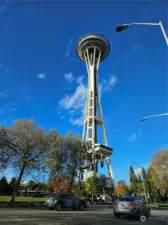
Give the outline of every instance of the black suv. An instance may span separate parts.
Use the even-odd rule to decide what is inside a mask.
[[[65,209],[77,209],[82,211],[83,210],[87,209],[87,205],[85,201],[71,194],[59,194],[57,195],[52,197],[48,199],[46,203],[45,202],[45,206],[49,207],[49,209],[56,209],[58,211]]]

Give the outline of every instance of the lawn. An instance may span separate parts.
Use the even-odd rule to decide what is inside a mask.
[[[158,203],[158,205],[157,203],[158,207],[168,207],[168,203]],[[152,203],[154,204],[148,204],[149,207],[156,207],[156,203]]]
[[[22,197],[18,196],[20,197],[16,197],[15,202],[44,202],[48,199],[44,198],[40,198],[26,197]],[[11,196],[0,196],[0,202],[8,202],[11,198]]]

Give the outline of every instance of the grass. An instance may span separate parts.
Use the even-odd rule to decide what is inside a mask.
[[[158,207],[168,207],[168,203],[158,203]],[[148,204],[149,207],[156,207],[156,203],[151,203],[153,204]]]
[[[40,198],[26,197],[22,197],[18,196],[17,198],[16,196],[15,202],[44,202],[48,199],[44,198]],[[8,202],[11,198],[11,196],[0,196],[0,202]]]

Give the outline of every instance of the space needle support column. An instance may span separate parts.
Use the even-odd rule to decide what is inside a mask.
[[[103,114],[102,110],[100,97],[98,91],[98,71],[99,63],[101,55],[101,53],[99,54],[98,63],[96,67],[97,73],[96,79],[97,78],[96,80],[97,92],[98,107],[99,109],[101,122],[102,128],[102,133],[104,141],[105,146],[109,146],[108,145],[106,134],[104,123]],[[106,160],[107,165],[108,169],[108,172],[110,180],[110,186],[113,186],[114,184],[114,176],[112,168],[112,165],[110,157],[107,157]]]
[[[109,186],[111,187],[114,179],[111,163],[110,157],[113,152],[113,148],[108,146],[106,134],[104,124],[102,109],[101,104],[101,100],[99,96],[98,83],[98,73],[99,65],[108,55],[110,51],[110,44],[104,36],[100,34],[89,34],[81,37],[78,41],[76,45],[76,54],[86,65],[88,76],[88,85],[86,107],[85,105],[84,123],[82,141],[83,142],[87,143],[89,147],[87,147],[86,156],[83,156],[83,161],[85,160],[87,167],[84,167],[84,169],[89,168],[87,169],[91,171],[95,171],[97,176],[99,176],[98,171],[98,162],[101,161],[101,168],[105,167],[104,166],[104,162],[106,162],[108,167],[109,182]],[[104,143],[100,144],[98,139],[100,138],[98,131],[100,125],[102,132],[102,136],[103,142]],[[86,175],[86,169],[84,173]]]

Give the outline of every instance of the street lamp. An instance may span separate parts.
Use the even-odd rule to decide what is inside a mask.
[[[140,120],[143,121],[144,121],[148,119],[149,118],[153,118],[163,116],[168,116],[168,113],[163,114],[155,115],[145,117]]]
[[[167,45],[168,47],[168,35],[167,37],[166,32],[161,21],[158,23],[136,23],[138,22],[133,23],[120,25],[116,27],[116,32],[120,32],[126,29],[130,26],[135,25],[140,25],[155,26],[160,26],[161,29]]]

